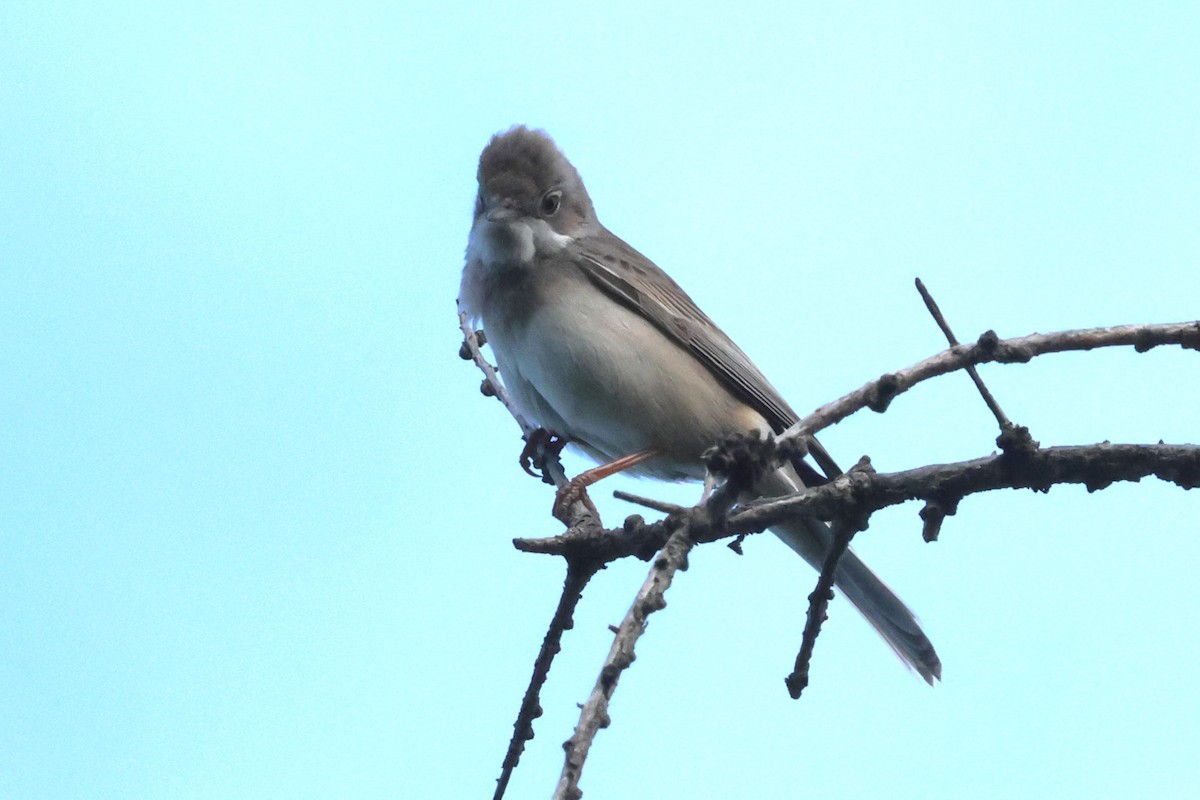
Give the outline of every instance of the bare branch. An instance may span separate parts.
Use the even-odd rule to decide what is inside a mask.
[[[634,647],[647,625],[649,615],[666,607],[665,594],[678,570],[686,569],[687,556],[694,544],[687,524],[675,528],[655,560],[650,572],[617,630],[612,647],[601,669],[599,677],[588,699],[582,707],[579,721],[571,738],[564,743],[565,762],[554,796],[555,800],[575,800],[582,796],[579,782],[587,755],[598,731],[609,725],[608,704],[621,674],[635,659]]]
[[[944,517],[954,514],[960,501],[968,495],[998,489],[1029,489],[1046,492],[1055,484],[1083,484],[1092,492],[1117,482],[1156,477],[1186,489],[1200,486],[1200,445],[1148,445],[1103,443],[1085,446],[1039,448],[1001,453],[967,461],[921,467],[893,473],[874,473],[854,470],[826,484],[791,495],[746,503],[731,512],[723,525],[712,525],[706,508],[690,509],[683,515],[674,515],[668,520],[689,519],[696,513],[705,524],[692,523],[692,537],[696,544],[759,532],[801,514],[824,519],[867,516],[883,508],[913,500],[935,503]],[[514,545],[525,552],[579,556],[584,552],[605,563],[626,556],[644,557],[665,542],[670,533],[664,523],[643,524],[640,517],[633,516],[622,529],[597,530],[586,534],[570,532],[558,537],[514,540]]]
[[[518,764],[526,742],[534,738],[533,721],[543,713],[539,700],[541,689],[547,679],[553,659],[561,649],[561,638],[564,631],[573,627],[573,615],[584,588],[597,569],[594,563],[582,566],[577,562],[568,560],[568,568],[563,591],[534,665],[533,677],[523,699],[509,747],[503,762],[501,775],[497,782],[494,800],[499,800],[503,797],[512,774]]]
[[[1046,334],[1036,334],[1002,341],[992,332],[984,333],[975,344],[955,346],[905,369],[886,374],[835,401],[822,406],[792,426],[778,438],[784,439],[803,437],[833,425],[865,407],[882,413],[895,397],[923,381],[971,365],[986,363],[1024,363],[1039,355],[1116,346],[1133,346],[1139,353],[1163,345],[1179,345],[1186,349],[1200,350],[1200,320],[1185,323],[1133,325],[1075,330]]]
[[[462,311],[460,306],[459,315],[460,329],[465,337],[459,355],[466,360],[471,360],[484,374],[484,382],[481,389],[485,395],[494,396],[503,404],[519,425],[523,437],[528,438],[537,429],[520,414],[499,377],[496,368],[483,356],[481,348],[483,343],[480,334],[470,326],[466,313]]]
[[[822,625],[827,618],[828,603],[835,597],[833,591],[837,567],[843,555],[847,552],[855,531],[854,527],[843,520],[837,520],[832,526],[833,540],[824,562],[816,585],[809,597],[809,604],[800,647],[792,673],[784,680],[792,699],[798,699],[808,684],[809,668],[816,641]]]
[[[731,515],[724,535],[762,531],[800,512],[826,519],[847,515],[868,515],[883,508],[912,500],[935,501],[946,515],[954,515],[960,500],[971,494],[998,489],[1029,489],[1046,493],[1055,484],[1082,484],[1090,491],[1097,491],[1114,483],[1155,477],[1187,489],[1200,487],[1200,445],[1147,445],[1102,443],[1088,446],[1037,448],[1017,454],[1003,453],[963,462],[926,466],[900,472],[874,474],[851,472],[822,487],[786,497],[748,503]]]

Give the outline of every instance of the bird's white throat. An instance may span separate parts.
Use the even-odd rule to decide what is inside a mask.
[[[496,222],[480,217],[472,228],[468,241],[467,254],[469,260],[477,260],[488,267],[510,264],[529,264],[537,254],[547,255],[560,251],[574,240],[570,236],[556,232],[542,219],[523,219],[507,222]]]

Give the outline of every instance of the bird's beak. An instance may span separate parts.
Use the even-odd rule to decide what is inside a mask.
[[[517,210],[511,206],[499,205],[486,212],[486,218],[489,222],[502,223],[510,223],[516,220],[519,216]]]

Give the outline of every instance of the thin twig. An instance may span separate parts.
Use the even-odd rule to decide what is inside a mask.
[[[613,492],[614,497],[621,500],[667,514],[685,511],[685,507],[679,505],[618,490]]]
[[[995,417],[1002,431],[1008,429],[1012,424],[1001,408],[973,365],[967,365],[965,368],[975,384],[982,398]],[[920,278],[916,278],[915,283],[927,309],[931,314],[952,347],[959,344],[940,309]]]
[[[579,721],[571,738],[564,743],[565,757],[564,765],[554,796],[555,800],[576,800],[583,795],[578,784],[589,750],[597,732],[609,725],[608,704],[621,674],[633,661],[635,644],[645,630],[649,615],[667,606],[664,595],[677,571],[686,568],[687,556],[694,544],[687,525],[682,525],[672,533],[653,564],[651,570],[616,632],[614,640],[592,692],[582,707]]]
[[[827,612],[829,603],[834,597],[833,591],[838,563],[848,549],[856,529],[840,517],[832,523],[833,540],[825,559],[816,585],[809,597],[809,605],[799,650],[792,673],[784,680],[792,699],[798,699],[809,681],[809,668],[816,641],[823,623],[828,617]]]
[[[598,569],[594,562],[586,563],[570,560],[562,594],[534,665],[532,678],[521,705],[494,795],[494,800],[502,799],[512,774],[518,763],[526,742],[534,738],[533,720],[542,715],[539,697],[554,658],[561,649],[561,638],[564,631],[573,627],[573,614],[586,585]]]
[[[502,382],[495,367],[483,356],[478,333],[469,323],[467,315],[460,307],[459,314],[460,328],[464,337],[465,354],[484,374],[484,393],[494,395],[506,408],[518,424],[524,438],[532,435],[536,428],[520,414]]]

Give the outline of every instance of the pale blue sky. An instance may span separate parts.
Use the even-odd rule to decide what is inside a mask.
[[[1200,318],[1200,8],[1193,3],[790,4],[701,12],[693,4],[441,4],[138,4],[17,2],[0,9],[0,608],[0,798],[488,797],[563,573],[559,562],[514,552],[511,537],[555,533],[549,490],[519,471],[517,429],[459,358],[454,301],[471,214],[476,156],[491,134],[518,122],[547,128],[582,172],[605,224],[664,266],[758,363],[801,413],[943,345],[910,285],[921,275],[962,337]],[[742,559],[720,546],[701,548],[652,623],[584,772],[588,798],[1180,797],[1200,782],[1200,691],[1194,681],[1198,498],[1152,481],[1090,495],[1076,488],[968,499],[936,545],[922,545],[915,506],[878,515],[858,549],[920,614],[945,663],[945,681],[934,690],[907,674],[855,613],[837,603],[817,649],[812,686],[798,704],[784,690],[814,575],[773,538],[751,540]],[[983,372],[1008,412],[1044,443],[1196,441],[1197,354],[1173,350],[1066,355]],[[991,452],[994,428],[965,376],[951,376],[901,398],[887,414],[855,417],[823,437],[845,464],[868,452],[884,471]],[[614,565],[588,591],[542,700],[545,708],[509,796],[549,796],[567,735],[646,565]],[[634,490],[686,501],[696,488],[635,483]],[[611,526],[632,511],[595,491]]]

